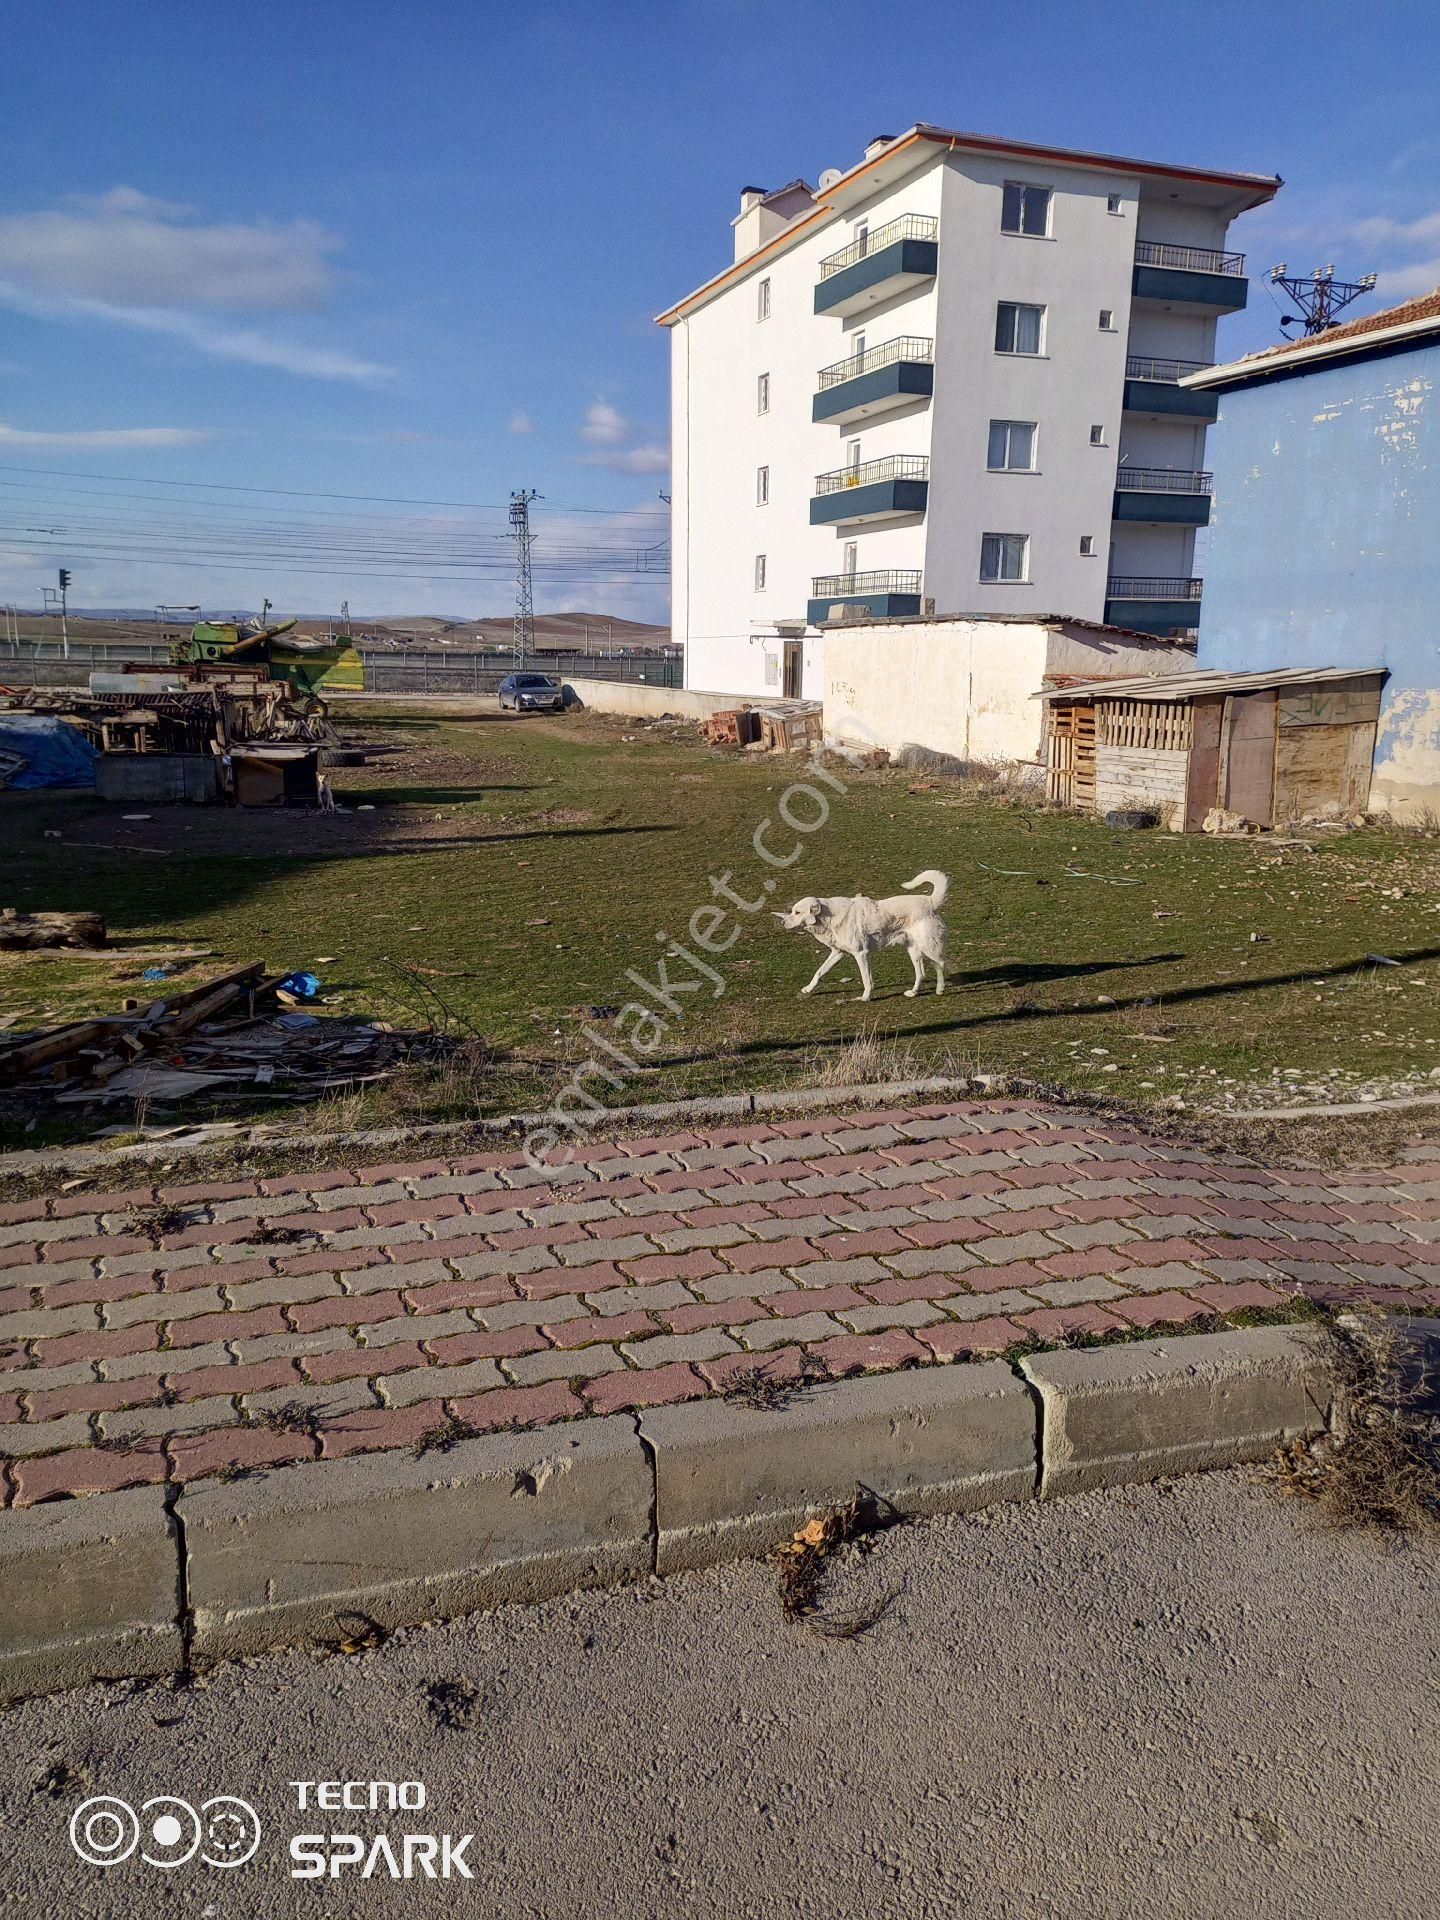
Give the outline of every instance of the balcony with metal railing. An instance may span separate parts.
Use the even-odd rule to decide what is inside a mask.
[[[812,595],[806,608],[809,624],[819,624],[829,619],[831,606],[865,607],[874,617],[900,617],[919,614],[922,609],[920,594],[922,575],[920,569],[889,569],[815,576],[812,580]]]
[[[1209,523],[1212,474],[1197,470],[1122,465],[1117,471],[1113,516],[1114,520],[1200,527]]]
[[[1135,299],[1152,300],[1171,306],[1197,307],[1212,311],[1235,311],[1246,306],[1248,295],[1244,255],[1179,243],[1141,240],[1136,244],[1132,288]]]
[[[928,500],[929,460],[924,456],[891,456],[848,466],[818,475],[810,505],[811,525],[849,525],[898,516],[923,514]]]
[[[860,235],[847,246],[820,261],[820,278],[814,293],[814,313],[845,317],[933,279],[938,265],[938,218],[908,213]]]
[[[1143,632],[1163,634],[1189,630],[1198,627],[1203,584],[1201,578],[1189,576],[1144,576],[1112,575],[1107,579],[1105,617],[1107,623]]]
[[[1201,390],[1190,390],[1178,384],[1185,376],[1205,370],[1214,363],[1132,353],[1126,359],[1123,405],[1126,411],[1141,413],[1152,417],[1177,416],[1194,421],[1213,422],[1218,414],[1218,394]]]
[[[813,421],[843,425],[900,407],[924,402],[933,394],[933,338],[906,335],[892,339],[819,370],[812,408]]]

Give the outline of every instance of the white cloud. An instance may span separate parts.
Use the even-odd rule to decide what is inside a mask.
[[[512,414],[508,423],[507,432],[516,435],[529,435],[535,431],[534,423],[529,414],[522,408],[517,408]]]
[[[593,444],[603,446],[617,446],[623,441],[629,430],[629,423],[623,414],[609,402],[599,399],[587,408],[580,432],[583,438]]]
[[[0,304],[42,319],[100,322],[168,336],[205,355],[307,377],[373,384],[388,377],[390,369],[340,349],[291,339],[250,324],[256,314],[313,314],[325,307],[336,283],[332,260],[340,239],[313,221],[207,223],[187,207],[121,185],[95,197],[73,196],[59,208],[0,216]]]
[[[209,356],[311,377],[375,384],[390,378],[390,368],[336,349],[311,346],[246,327],[231,327],[204,316],[168,308],[129,307],[90,299],[36,296],[13,282],[0,281],[0,305],[40,318],[73,321],[97,321],[174,338]]]
[[[578,463],[624,474],[647,474],[668,472],[670,467],[670,452],[668,447],[656,444],[645,444],[627,448],[617,448],[607,452],[579,456]]]
[[[213,436],[203,430],[169,427],[148,427],[63,431],[26,430],[0,424],[0,448],[74,449],[93,450],[120,449],[152,449],[196,445],[210,440]]]
[[[203,224],[185,209],[120,186],[106,195],[66,208],[0,216],[0,274],[35,294],[113,302],[122,306],[239,309],[251,312],[315,310],[325,305],[335,278],[329,257],[339,249],[339,239],[312,221]]]
[[[1379,272],[1376,293],[1384,301],[1392,304],[1432,292],[1440,287],[1440,257],[1435,257]]]

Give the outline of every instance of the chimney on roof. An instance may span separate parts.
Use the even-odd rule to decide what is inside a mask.
[[[742,187],[740,201],[740,214],[743,216],[764,199],[767,189],[753,185]]]
[[[748,186],[742,189],[740,211],[732,223],[734,231],[734,258],[738,264],[771,240],[798,216],[813,206],[813,196],[804,182],[798,180],[774,190]]]
[[[883,134],[873,138],[866,147],[864,151],[865,160],[871,160],[893,142],[895,136],[891,134]]]

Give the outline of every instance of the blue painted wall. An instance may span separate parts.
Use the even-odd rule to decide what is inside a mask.
[[[1440,342],[1415,349],[1318,367],[1221,393],[1218,423],[1207,440],[1215,489],[1199,633],[1198,666],[1233,670],[1354,665],[1387,668],[1371,804],[1401,812],[1440,803]]]

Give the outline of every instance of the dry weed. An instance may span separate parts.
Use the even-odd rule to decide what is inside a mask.
[[[1274,1469],[1286,1493],[1315,1501],[1331,1524],[1345,1528],[1374,1528],[1388,1532],[1411,1531],[1440,1519],[1440,1420],[1424,1408],[1429,1381],[1407,1364],[1393,1317],[1365,1306],[1337,1315],[1330,1325],[1336,1381],[1336,1410],[1332,1430],[1313,1442],[1297,1441],[1277,1455]]]

